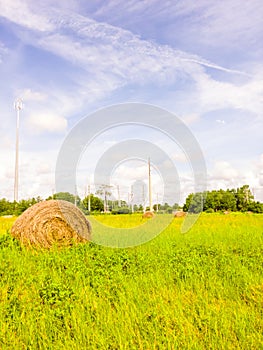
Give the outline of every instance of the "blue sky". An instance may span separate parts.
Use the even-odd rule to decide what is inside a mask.
[[[55,189],[54,177],[57,155],[64,139],[73,126],[84,117],[100,108],[119,103],[134,102],[153,104],[177,115],[193,133],[202,148],[207,165],[209,189],[237,187],[247,183],[253,188],[257,199],[263,200],[263,153],[262,144],[263,116],[263,1],[253,0],[240,4],[239,0],[219,1],[202,0],[198,1],[119,0],[99,1],[62,1],[0,0],[0,129],[1,133],[0,146],[0,197],[13,198],[16,115],[13,106],[15,98],[22,98],[25,106],[21,114],[20,135],[20,176],[19,197],[24,198],[40,195],[45,198]],[[83,197],[85,184],[92,175],[92,167],[87,169],[86,162],[91,163],[95,167],[97,160],[107,147],[123,139],[132,137],[126,128],[118,135],[117,130],[112,134],[101,135],[87,154],[80,163],[78,185],[79,194]],[[160,136],[157,141],[173,158],[177,165],[181,180],[182,198],[193,189],[191,175],[182,152]],[[136,167],[134,161],[121,164],[113,176],[123,189],[123,197],[127,190],[129,173],[131,181],[141,180],[146,164],[138,163]],[[146,140],[156,140],[156,136],[142,132]],[[154,184],[156,193],[161,180],[156,177]]]

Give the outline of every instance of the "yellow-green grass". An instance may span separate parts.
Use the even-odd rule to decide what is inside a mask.
[[[16,217],[11,217],[7,216],[9,217],[0,217],[0,235],[3,234],[4,234],[9,230],[16,219]]]
[[[110,215],[106,214],[107,215],[102,215],[92,216],[91,219],[93,219],[101,223],[106,226],[120,228],[130,228],[134,227],[139,226],[147,222],[150,219],[144,218],[143,219],[142,214],[136,213],[134,214]]]
[[[141,246],[125,249],[113,249],[93,244],[81,245],[67,249],[40,252],[23,248],[7,234],[3,231],[11,227],[12,219],[8,224],[0,219],[1,230],[0,243],[0,349],[263,349],[263,215],[243,214],[203,214],[187,234],[180,234],[180,227],[184,218],[175,218],[163,232],[153,240]],[[140,224],[140,216],[109,216],[95,218],[111,226],[130,227]]]

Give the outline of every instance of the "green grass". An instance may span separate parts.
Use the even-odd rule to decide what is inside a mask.
[[[226,215],[214,214],[203,214],[187,234],[181,234],[180,229],[183,219],[178,217],[155,239],[138,247],[122,249],[113,249],[93,244],[81,245],[69,249],[46,251],[27,250],[14,240],[6,232],[12,223],[12,219],[0,219],[0,291],[0,349],[247,349],[263,349],[263,215],[235,214]],[[126,227],[137,226],[142,223],[141,216],[101,216],[96,219],[113,227]]]

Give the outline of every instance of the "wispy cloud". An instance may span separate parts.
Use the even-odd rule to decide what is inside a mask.
[[[237,70],[226,68],[193,54],[174,49],[166,45],[159,45],[149,41],[143,40],[129,31],[85,17],[76,13],[70,13],[61,9],[61,11],[46,10],[40,13],[34,14],[29,3],[22,5],[21,11],[25,14],[25,18],[32,19],[32,21],[23,22],[13,13],[21,9],[18,4],[18,10],[13,5],[8,7],[6,2],[4,14],[7,18],[36,32],[35,15],[41,23],[52,23],[52,26],[48,26],[49,32],[31,36],[31,44],[50,52],[79,67],[86,71],[86,76],[78,80],[77,85],[79,86],[80,98],[82,91],[88,91],[90,100],[96,100],[128,84],[143,84],[150,83],[171,85],[183,79],[195,84],[201,109],[205,112],[214,108],[221,108],[222,105],[237,108],[243,108],[258,112],[262,106],[262,82],[256,78],[250,78],[250,82],[239,86],[229,82],[217,81],[206,73],[205,68],[213,69],[232,74],[246,75],[248,73]],[[181,12],[194,11],[209,6],[205,0],[198,5],[191,8],[187,2],[177,6]],[[127,5],[128,11],[136,11],[146,7],[146,3],[133,1]],[[113,8],[121,4],[117,1],[112,1],[106,7]],[[166,6],[162,6],[162,11],[170,9]]]
[[[238,48],[240,41],[254,45],[262,32],[262,20],[263,4],[261,0],[252,0],[241,5],[239,0],[233,0],[230,2],[226,0],[220,1],[201,0],[195,2],[188,0],[172,2],[167,0],[161,2],[157,0],[147,1],[139,1],[133,0],[125,3],[121,0],[109,0],[97,9],[93,14],[99,21],[109,17],[111,22],[127,28],[132,26],[132,22],[137,23],[147,18],[147,25],[151,27],[151,23],[167,21],[171,30],[176,27],[183,17],[184,21],[180,28],[180,35],[184,38],[191,35],[200,42],[204,42],[213,46],[217,46],[222,44],[225,46],[233,45]]]
[[[129,70],[130,76],[134,76],[138,78],[137,71],[156,73],[158,75],[167,71],[167,76],[171,70],[175,71],[180,70],[192,75],[193,66],[197,65],[224,71],[224,72],[250,76],[245,72],[229,69],[208,61],[203,58],[193,54],[174,49],[166,45],[159,45],[155,44],[150,41],[143,40],[129,31],[104,23],[97,22],[77,14],[71,15],[65,14],[63,20],[63,24],[58,29],[62,32],[59,34],[53,34],[45,37],[39,41],[40,46],[57,54],[68,60],[86,67],[107,68],[111,67],[113,73],[120,76],[127,77],[123,69]],[[63,27],[72,29],[75,33],[72,38],[63,34]],[[93,39],[97,39],[96,46],[93,45]],[[187,63],[193,63],[192,66]],[[100,60],[96,59],[100,56]]]
[[[18,3],[11,6],[4,6],[3,16],[16,23],[35,31],[41,30],[41,23],[48,23],[45,28],[53,34],[42,35],[38,43],[43,48],[62,56],[66,59],[86,67],[97,67],[101,66],[105,69],[111,67],[114,74],[122,76],[124,67],[130,70],[130,76],[141,76],[136,74],[137,71],[141,71],[160,74],[167,70],[167,76],[172,67],[174,71],[182,69],[189,73],[188,65],[183,62],[191,62],[195,64],[235,74],[246,74],[245,72],[229,69],[208,61],[196,55],[191,54],[162,45],[157,45],[149,41],[143,40],[129,31],[106,23],[96,21],[78,14],[65,11],[45,11],[35,14],[30,7],[25,4],[19,5]],[[69,27],[74,32],[73,36],[63,34],[64,30],[68,32]],[[132,9],[141,7],[138,3],[134,2]],[[14,14],[22,12],[24,16],[18,16]],[[97,41],[95,46],[93,42],[95,38]],[[22,17],[29,20],[21,20],[20,17]],[[100,56],[100,61],[96,60]]]
[[[201,1],[201,5],[203,3],[206,5],[203,14],[203,20],[200,26],[202,40],[208,40],[213,45],[211,38],[216,38],[213,43],[224,40],[227,43],[239,46],[240,40],[245,41],[254,41],[262,32],[262,26],[263,22],[262,18],[263,8],[263,4],[261,0],[253,0],[242,4],[242,7],[239,0],[234,0],[230,2],[225,0],[226,1],[214,2]]]
[[[35,12],[32,8],[32,2],[28,1],[12,0],[11,2],[7,0],[0,0],[0,10],[1,16],[6,18],[9,20],[25,27],[39,31],[48,31],[54,29],[54,27],[47,17],[43,15],[44,8],[38,7],[42,13],[37,13],[37,8],[35,8]]]

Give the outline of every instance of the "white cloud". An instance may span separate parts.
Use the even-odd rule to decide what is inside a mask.
[[[6,18],[9,20],[25,27],[39,31],[48,31],[54,29],[53,25],[43,14],[43,13],[37,14],[37,11],[33,11],[32,7],[28,1],[12,0],[13,1],[5,0],[0,0],[0,10],[1,16]],[[44,11],[44,9],[40,7],[37,9]]]
[[[220,124],[225,124],[225,120],[217,119],[216,122]]]
[[[62,116],[53,113],[48,111],[46,113],[42,111],[40,112],[36,112],[32,114],[30,114],[27,120],[28,125],[31,130],[36,133],[49,132],[61,133],[66,131],[67,125],[67,120]]]
[[[223,109],[230,108],[241,109],[249,111],[258,115],[262,115],[263,105],[263,81],[258,78],[252,79],[248,82],[242,85],[236,85],[229,83],[225,82],[221,82],[214,80],[207,75],[204,74],[199,76],[198,85],[197,84],[199,103],[200,101],[200,106],[203,112],[218,109]]]
[[[246,168],[241,167],[236,164],[234,167],[230,162],[224,161],[215,161],[214,166],[209,173],[208,182],[208,190],[219,189],[228,189],[240,187],[244,185],[244,184],[248,184],[255,196],[255,200],[263,201],[263,157],[263,156],[257,158],[257,160],[248,162]]]
[[[229,181],[233,180],[239,176],[238,171],[232,167],[230,163],[225,161],[217,161],[214,166],[213,170],[212,171],[212,178],[215,180],[225,180]]]
[[[37,152],[33,149],[30,151],[24,151],[20,148],[19,159],[19,199],[34,197],[40,195],[44,198],[50,195],[55,187],[54,171],[56,162],[57,151],[49,151]],[[0,162],[5,166],[0,168],[0,188],[1,198],[5,197],[13,201],[15,161],[15,150],[9,150],[5,153],[0,153]]]

